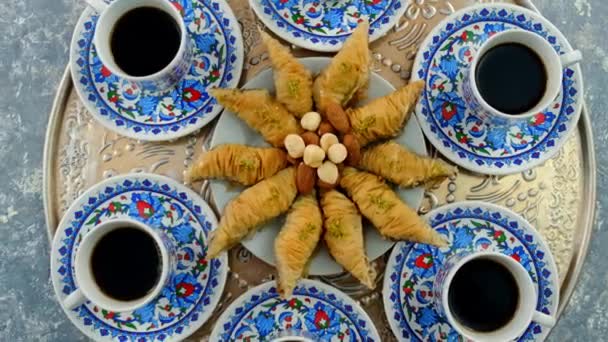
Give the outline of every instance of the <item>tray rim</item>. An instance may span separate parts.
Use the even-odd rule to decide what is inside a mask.
[[[597,188],[597,178],[595,149],[589,111],[585,99],[583,105],[581,116],[577,125],[577,129],[580,135],[583,152],[582,158],[584,179],[583,186],[583,194],[586,198],[588,203],[594,203],[582,214],[574,234],[580,239],[574,239],[572,257],[564,278],[560,283],[560,299],[556,318],[559,320],[571,297],[580,279],[580,275],[584,265],[595,223]],[[55,96],[47,125],[43,150],[43,202],[47,239],[52,242],[59,220],[55,215],[56,205],[53,200],[55,194],[53,188],[54,171],[53,164],[55,160],[58,136],[66,106],[73,86],[69,62],[64,71],[62,78],[56,91]],[[540,13],[531,0],[518,0],[516,4]]]
[[[56,93],[48,120],[43,150],[43,204],[48,241],[52,243],[54,235],[57,229],[59,218],[54,215],[56,205],[53,201],[54,192],[51,180],[54,178],[53,165],[56,148],[56,144],[61,126],[61,120],[71,91],[73,87],[69,62],[66,67]]]

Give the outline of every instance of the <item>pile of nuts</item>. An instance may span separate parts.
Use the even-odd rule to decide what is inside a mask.
[[[299,192],[303,194],[310,193],[316,185],[325,188],[333,188],[339,183],[341,165],[357,166],[360,158],[360,146],[355,137],[350,133],[351,127],[345,112],[339,105],[329,105],[326,112],[327,121],[322,121],[322,116],[316,112],[306,113],[301,119],[301,126],[307,131],[301,135],[291,134],[284,139],[284,144],[292,163],[297,166],[296,184]]]

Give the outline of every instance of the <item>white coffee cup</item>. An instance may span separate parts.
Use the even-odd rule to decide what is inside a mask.
[[[562,84],[564,68],[581,61],[583,54],[578,50],[559,55],[547,40],[538,34],[528,31],[516,29],[499,32],[487,40],[479,47],[466,76],[463,86],[463,94],[469,108],[475,113],[478,118],[491,125],[500,126],[506,126],[530,120],[533,116],[547,109],[559,94]],[[502,112],[488,104],[479,91],[476,79],[476,73],[479,61],[488,51],[495,47],[507,43],[516,43],[521,44],[529,48],[539,56],[546,69],[547,80],[545,93],[539,102],[532,108],[525,112],[512,115]]]
[[[548,328],[554,326],[556,322],[555,318],[541,312],[536,311],[536,305],[538,298],[536,287],[531,277],[521,264],[509,256],[494,252],[473,252],[458,254],[449,258],[442,266],[438,272],[434,281],[433,288],[436,309],[439,314],[446,318],[450,325],[460,334],[470,340],[478,342],[501,342],[512,341],[524,333],[532,321]],[[473,330],[459,322],[453,315],[449,305],[449,289],[454,277],[465,264],[478,259],[491,260],[505,267],[511,274],[517,283],[519,295],[517,309],[511,320],[503,326],[491,332],[482,332]]]
[[[109,5],[100,0],[86,0],[88,4],[101,14],[97,22],[93,41],[100,60],[109,71],[123,79],[130,81],[140,88],[153,93],[169,89],[182,79],[189,69],[191,64],[193,51],[184,19],[176,7],[169,0],[115,0]],[[136,8],[145,6],[158,8],[171,16],[179,26],[181,40],[178,51],[170,63],[156,73],[144,76],[133,76],[128,74],[117,65],[113,56],[110,44],[114,26],[123,15]]]
[[[144,224],[134,220],[123,218],[117,218],[106,221],[95,227],[85,235],[76,252],[74,267],[77,289],[65,298],[63,304],[67,309],[72,309],[82,304],[88,300],[100,307],[115,312],[131,311],[144,306],[157,297],[171,278],[175,262],[174,257],[175,253],[173,244],[163,233]],[[91,265],[92,254],[95,247],[102,237],[116,229],[133,228],[141,230],[153,238],[159,251],[161,264],[161,272],[157,284],[143,297],[128,301],[123,301],[110,297],[103,292],[96,283]]]

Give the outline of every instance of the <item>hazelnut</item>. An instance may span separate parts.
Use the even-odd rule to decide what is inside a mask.
[[[302,157],[304,152],[305,147],[305,143],[303,139],[299,135],[295,134],[290,134],[285,137],[284,142],[285,147],[289,155],[290,156],[297,159]]]
[[[348,152],[346,148],[343,144],[339,143],[338,143],[329,147],[328,152],[327,150],[327,155],[330,161],[336,164],[340,164],[341,163],[347,158]]]
[[[339,141],[338,137],[334,134],[330,133],[327,133],[320,137],[320,145],[323,150],[327,152],[330,146],[331,146],[340,142]]]
[[[303,160],[305,164],[313,168],[318,168],[323,162],[326,156],[325,152],[322,148],[317,145],[309,145],[304,148]]]
[[[322,117],[319,113],[315,112],[309,112],[305,114],[304,114],[302,118],[301,119],[301,125],[305,130],[312,131],[316,131],[318,128],[321,122]]]
[[[317,177],[317,186],[322,189],[326,190],[333,189],[336,187],[338,182],[335,183],[337,184],[329,184],[322,181]]]
[[[325,183],[332,185],[337,183],[339,177],[339,173],[338,169],[336,165],[330,161],[325,161],[321,166],[317,168],[317,174],[320,180]]]

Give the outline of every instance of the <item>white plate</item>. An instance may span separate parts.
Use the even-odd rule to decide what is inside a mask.
[[[233,113],[226,110],[221,116],[214,132],[211,143],[212,147],[227,143],[236,143],[254,146],[269,146],[260,135],[248,126]],[[257,257],[269,264],[275,265],[274,247],[274,240],[284,222],[285,214],[267,223],[252,237],[242,241],[243,245]],[[412,115],[403,132],[396,141],[418,154],[427,155],[423,134],[416,118]],[[322,241],[320,247],[310,262],[309,275],[326,275],[339,273],[344,269],[332,259]],[[383,239],[372,225],[366,222],[365,237],[366,253],[371,261],[382,255],[392,247],[394,242]],[[221,212],[228,202],[237,196],[245,188],[224,181],[212,180],[211,184],[212,196]],[[372,72],[367,101],[390,93],[395,89],[390,83]],[[275,89],[272,76],[272,70],[268,69],[261,72],[242,87],[246,89],[263,88],[273,93]],[[422,187],[411,189],[401,189],[397,191],[400,198],[412,208],[418,208],[423,198],[424,192]],[[301,58],[302,63],[315,75],[330,62],[330,58],[324,57]]]

